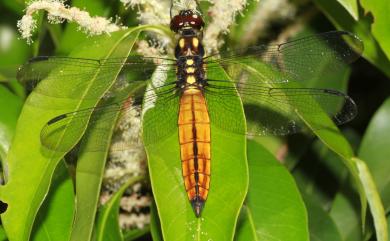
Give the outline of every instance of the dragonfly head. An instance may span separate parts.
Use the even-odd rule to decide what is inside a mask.
[[[170,26],[171,30],[175,32],[176,33],[185,29],[192,29],[201,30],[204,26],[204,22],[200,14],[194,10],[181,10],[178,15],[174,16],[171,21]]]

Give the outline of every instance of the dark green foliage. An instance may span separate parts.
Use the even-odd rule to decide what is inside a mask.
[[[86,58],[125,57],[133,52],[139,39],[145,39],[145,31],[152,31],[173,38],[167,27],[153,26],[138,27],[136,9],[125,9],[119,1],[103,0],[72,1],[72,5],[88,10],[93,15],[108,17],[118,15],[129,24],[129,29],[103,36],[87,37],[73,24],[52,25],[47,23],[41,13],[34,44],[28,45],[17,36],[16,22],[23,15],[24,1],[5,0],[0,3],[0,35],[8,34],[8,44],[0,37],[0,145],[1,175],[0,200],[8,204],[8,210],[1,216],[0,241],[55,240],[149,240],[204,240],[361,241],[371,240],[388,241],[390,201],[390,98],[390,26],[387,0],[337,0],[290,1],[297,9],[297,21],[272,21],[255,42],[259,44],[284,36],[295,38],[333,28],[353,32],[363,40],[365,48],[362,59],[356,64],[333,73],[324,81],[321,67],[326,66],[328,59],[323,59],[308,81],[299,86],[293,84],[289,87],[329,88],[348,93],[357,103],[359,110],[357,120],[339,130],[321,110],[321,105],[312,105],[319,110],[316,117],[302,112],[298,119],[308,127],[305,133],[289,137],[258,137],[250,139],[212,123],[213,149],[211,191],[201,218],[195,218],[184,188],[176,132],[168,132],[176,125],[174,117],[143,130],[148,160],[149,176],[136,177],[123,185],[103,207],[98,204],[105,163],[112,134],[119,115],[108,113],[100,115],[88,111],[81,123],[64,118],[68,123],[68,128],[60,130],[46,143],[40,143],[41,128],[54,116],[98,105],[102,106],[124,99],[138,90],[138,86],[130,86],[115,99],[101,99],[112,86],[121,68],[106,70],[92,65],[87,75],[65,78],[61,71],[47,72],[47,77],[32,94],[30,86],[23,86],[15,80],[18,66],[34,55],[67,55]],[[151,224],[141,229],[121,230],[118,224],[119,202],[127,187],[143,179],[152,186],[154,199],[151,209]],[[212,117],[230,118],[234,115],[236,128],[252,128],[249,99],[230,98],[235,113],[226,113],[220,100],[211,95],[207,97]],[[247,9],[232,28],[222,48],[245,46],[246,26],[253,20],[264,1],[250,1]],[[175,116],[177,108],[167,108],[167,103],[177,107],[177,99],[169,102],[156,102],[156,108],[146,113],[144,121],[150,122],[156,116]],[[72,151],[77,155],[77,168],[72,172],[62,159],[81,141],[81,148]],[[270,70],[263,63],[247,61],[240,65],[257,69],[253,75],[269,74]],[[228,79],[236,77],[234,71],[226,71],[218,66],[214,77],[210,73],[209,79]],[[295,104],[298,109],[314,100],[308,97]],[[65,66],[62,71],[86,71],[78,66]],[[155,131],[160,129],[171,134],[161,140]],[[204,2],[200,3],[205,13],[211,4]],[[75,130],[82,130],[71,138],[66,134]],[[34,69],[23,69],[27,74],[40,68],[38,63]],[[319,129],[315,123],[320,123],[328,128]],[[173,69],[169,79],[174,80]]]

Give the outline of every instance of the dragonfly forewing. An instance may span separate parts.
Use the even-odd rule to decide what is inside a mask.
[[[357,113],[356,105],[350,97],[338,91],[327,89],[304,88],[297,82],[293,81],[289,82],[271,83],[267,81],[267,76],[271,76],[280,74],[263,63],[253,62],[249,64],[241,64],[240,72],[229,72],[235,85],[233,88],[225,83],[232,80],[215,80],[209,79],[206,90],[209,95],[219,97],[223,111],[227,113],[234,113],[236,107],[229,100],[229,96],[237,90],[242,100],[247,122],[247,132],[244,133],[240,130],[234,128],[234,119],[216,118],[214,124],[223,128],[251,136],[268,135],[287,135],[307,130],[309,125],[311,129],[316,129],[333,128],[332,119],[337,126],[343,124],[354,118]]]
[[[217,54],[221,58],[213,59],[215,55],[209,56],[205,62],[209,65],[213,63],[218,63],[231,68],[235,65],[250,64],[255,60],[265,63],[269,68],[273,69],[276,74],[268,76],[262,80],[271,83],[277,83],[289,81],[296,81],[303,82],[311,80],[317,76],[320,71],[322,80],[331,80],[335,72],[342,71],[347,67],[345,66],[359,58],[364,48],[361,40],[351,33],[342,31],[331,31],[297,39],[285,43],[274,45],[263,45],[250,47],[244,50],[240,49],[227,51],[223,51]]]
[[[59,98],[86,98],[79,90],[85,88],[93,82],[96,88],[99,84],[103,85],[113,78],[120,84],[131,84],[135,82],[145,82],[149,80],[154,72],[158,63],[160,63],[164,60],[166,66],[172,67],[176,60],[160,58],[149,58],[136,55],[120,58],[98,59],[93,59],[53,56],[42,56],[34,58],[24,65],[19,69],[17,77],[20,82],[31,88],[35,88],[34,92],[44,95]],[[50,79],[50,85],[40,86],[39,82],[45,79]],[[67,85],[63,83],[71,79],[75,84],[73,85]],[[121,71],[118,73],[118,68]]]

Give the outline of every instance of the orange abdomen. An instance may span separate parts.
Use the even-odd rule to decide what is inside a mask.
[[[178,122],[180,147],[182,166],[182,173],[184,180],[186,191],[194,209],[196,215],[199,216],[202,209],[207,198],[210,185],[210,161],[211,157],[210,146],[210,120],[205,98],[201,90],[195,89],[188,89],[183,92],[180,101],[180,106]]]

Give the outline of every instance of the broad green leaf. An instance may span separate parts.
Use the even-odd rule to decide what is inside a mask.
[[[390,154],[390,140],[389,136],[390,130],[390,98],[388,98],[377,111],[371,120],[362,140],[358,155],[367,165],[371,172],[382,198],[386,211],[390,211],[390,164],[389,160]]]
[[[310,198],[311,202],[316,202],[316,205],[325,209],[329,208],[329,207],[333,201],[334,196],[343,182],[348,173],[339,156],[335,154],[318,140],[315,140],[309,150],[310,155],[304,156],[300,162],[293,171],[293,173],[300,191]]]
[[[154,201],[154,199],[151,206],[150,219],[150,230],[153,241],[162,241],[161,224],[159,219],[156,205]]]
[[[284,167],[266,150],[261,146],[252,141],[248,141],[248,146],[247,151],[248,155],[249,175],[250,180],[248,193],[244,210],[246,214],[244,225],[239,228],[236,236],[236,240],[269,240],[298,241],[309,240],[307,216],[305,206],[293,179],[285,167]]]
[[[6,160],[6,156],[13,138],[16,126],[16,124],[20,111],[21,111],[22,103],[21,99],[11,93],[8,89],[1,85],[0,86],[0,160]]]
[[[343,241],[358,241],[363,240],[361,226],[362,226],[361,221],[359,217],[360,210],[359,203],[358,194],[350,190],[350,186],[346,186],[341,192],[337,194],[335,198],[330,211],[330,215],[337,227],[339,231]]]
[[[317,137],[330,149],[342,158],[344,164],[346,165],[353,176],[359,192],[362,206],[362,220],[365,220],[365,218],[367,203],[364,189],[358,174],[357,168],[353,159],[353,152],[352,148],[348,142],[328,115],[327,111],[331,113],[340,105],[339,101],[334,98],[333,100],[327,99],[321,103],[316,101],[313,96],[306,95],[302,95],[295,99],[295,95],[287,95],[280,102],[284,103],[285,102],[289,103],[288,107],[284,106],[278,108],[278,103],[271,103],[267,102],[263,103],[261,99],[251,99],[251,96],[248,96],[248,102],[244,101],[244,105],[249,102],[250,105],[252,100],[257,104],[264,106],[264,107],[284,116],[296,125],[305,125],[312,130]],[[262,120],[258,117],[253,118],[253,113],[247,111],[248,130],[257,129]],[[264,75],[269,69],[264,68],[265,66],[255,62],[256,61],[252,61],[241,65],[247,68],[264,71],[256,75],[260,76]],[[294,88],[301,87],[298,82],[291,81],[280,86],[282,88]],[[251,123],[249,121],[248,114],[250,114],[255,121]],[[280,96],[283,96],[284,89],[280,89]],[[307,105],[310,105],[310,111],[307,111]],[[251,80],[257,76],[255,75],[251,75]],[[274,84],[277,90],[279,85]],[[263,79],[259,78],[259,82]],[[316,67],[321,69],[321,66]],[[301,69],[297,71],[304,71]]]
[[[388,1],[384,0],[361,0],[360,2],[366,13],[364,14],[371,13],[373,18],[373,22],[371,28],[372,33],[375,37],[382,49],[385,53],[388,59],[390,59],[390,45],[389,41],[390,35],[390,28],[389,30],[390,19],[388,14],[390,10],[390,5]]]
[[[389,216],[388,214],[387,219],[388,233],[390,233],[390,214]],[[390,240],[390,239],[389,238],[389,240]]]
[[[127,231],[123,233],[123,240],[126,241],[131,241],[136,240],[141,237],[144,236],[150,232],[150,226],[147,226],[141,229],[136,229]]]
[[[361,205],[361,216],[362,220],[365,220],[366,211],[367,207],[367,190],[363,189],[365,188],[362,183],[361,176],[359,176],[359,170],[356,162],[353,158],[353,152],[352,148],[348,142],[331,120],[327,116],[323,115],[322,117],[323,125],[329,127],[322,129],[314,129],[312,125],[311,126],[312,118],[310,115],[301,115],[302,120],[304,120],[308,126],[312,129],[315,135],[330,149],[334,152],[341,157],[341,159],[352,175],[360,197]]]
[[[325,210],[330,209],[335,196],[348,176],[348,171],[340,157],[330,150],[319,140],[314,140],[308,149],[306,155],[302,156],[300,162],[293,171],[293,174],[300,191],[310,197],[310,199]],[[347,130],[342,133],[352,142],[354,147],[356,146],[359,139],[356,133],[351,130]]]
[[[357,0],[337,0],[351,15],[355,20],[358,20],[359,16],[358,9],[358,4]]]
[[[8,240],[6,235],[5,231],[1,225],[0,228],[0,241],[7,241]]]
[[[130,186],[143,179],[140,175],[139,177],[135,177],[131,178],[113,195],[109,201],[100,208],[97,220],[97,231],[96,233],[97,241],[118,241],[123,240],[123,236],[121,230],[119,226],[119,214],[118,216],[119,210],[120,200],[125,190]]]
[[[159,117],[159,121],[154,128],[144,128],[143,132],[148,158],[149,169],[152,187],[161,223],[162,231],[164,240],[232,240],[238,214],[246,194],[248,179],[246,156],[246,144],[244,135],[234,134],[228,130],[224,130],[213,124],[213,118],[210,116],[211,126],[211,178],[209,194],[200,218],[196,217],[187,196],[182,175],[177,125],[178,99],[167,101],[157,99],[154,108],[149,109],[144,116],[144,123]],[[245,128],[245,123],[241,103],[238,97],[229,96],[229,100],[236,109],[233,113],[224,111],[223,96],[214,97],[206,94],[207,105],[211,116],[216,116],[239,123],[239,128]],[[207,76],[212,79],[230,79],[222,69],[215,66],[215,70]],[[156,138],[167,130],[172,130],[163,138]],[[159,141],[153,142],[154,138]]]
[[[350,172],[354,179],[354,182],[357,187],[360,199],[361,207],[361,218],[363,221],[364,226],[364,221],[366,217],[367,201],[367,193],[366,186],[363,186],[361,176],[359,176],[359,169],[356,162],[353,158],[352,148],[351,147],[345,138],[334,125],[333,123],[328,123],[331,128],[327,129],[319,130],[313,130],[317,137],[330,149],[342,158],[343,162]],[[324,121],[329,122],[325,118]]]
[[[75,214],[71,236],[71,240],[75,241],[80,240],[90,240],[95,222],[95,215],[97,210],[106,161],[113,131],[119,116],[119,112],[114,115],[110,113],[93,113],[98,116],[94,118],[95,122],[89,126],[82,140],[77,162],[76,171],[76,205]],[[120,93],[113,98],[102,101],[100,104],[105,105],[113,104],[122,100],[132,92],[125,88],[126,94]],[[98,142],[99,148],[95,148]],[[104,142],[101,140],[108,140]]]
[[[310,240],[313,241],[341,241],[343,240],[333,220],[329,215],[315,200],[311,199],[311,197],[307,195],[303,195],[304,201],[305,199],[305,204],[307,208],[309,220]]]
[[[244,204],[241,210],[234,238],[235,241],[245,240],[246,241],[252,241],[252,240],[256,241],[259,234],[256,233],[256,226],[253,219],[250,215],[250,213],[245,204]]]
[[[74,201],[73,184],[68,171],[63,161],[57,166],[57,167],[53,176],[53,180],[47,197],[39,210],[36,220],[35,219],[31,240],[36,241],[50,241],[54,240],[59,241],[68,241],[72,224],[74,208]]]
[[[9,162],[9,182],[0,189],[1,199],[9,204],[9,210],[2,215],[2,221],[10,239],[15,241],[28,240],[33,221],[38,209],[48,190],[53,172],[59,160],[78,142],[86,128],[88,119],[79,127],[80,131],[79,136],[66,136],[67,129],[63,130],[64,137],[57,140],[62,149],[57,152],[51,152],[41,146],[40,139],[40,132],[45,123],[54,117],[67,112],[75,111],[96,105],[100,99],[113,83],[120,70],[120,66],[110,74],[105,73],[104,78],[98,78],[100,69],[96,68],[93,74],[64,79],[56,78],[62,73],[69,71],[76,73],[85,69],[79,70],[77,66],[66,66],[66,67],[52,71],[47,78],[39,84],[37,88],[28,98],[19,119],[14,140],[7,158]],[[130,29],[125,31],[114,33],[110,36],[102,36],[90,39],[75,50],[71,55],[73,57],[94,58],[123,57],[130,52],[139,33],[139,29]],[[70,123],[68,127],[77,128]],[[20,189],[24,186],[28,186],[28,189]],[[77,94],[75,89],[77,85]]]
[[[363,185],[369,205],[371,213],[372,214],[375,227],[376,236],[376,240],[381,241],[387,241],[388,239],[387,226],[386,217],[383,205],[377,188],[373,178],[365,162],[357,158],[353,158],[353,160],[356,164],[359,172],[359,177]]]
[[[377,236],[378,240],[387,240],[386,226],[384,220],[385,217],[382,204],[379,198],[379,194],[373,181],[369,170],[363,162],[353,156],[353,152],[352,148],[348,142],[331,120],[325,116],[323,116],[322,123],[329,128],[315,130],[317,128],[311,124],[319,117],[303,114],[301,117],[325,145],[341,157],[347,167],[352,175],[359,194],[362,208],[361,209],[361,218],[363,222],[363,228],[366,215],[367,201],[370,206],[371,213],[373,214],[374,222],[376,226]]]
[[[313,0],[318,7],[326,16],[338,29],[352,32],[358,35],[362,39],[365,48],[363,54],[366,59],[376,66],[383,72],[388,76],[390,76],[390,62],[389,60],[370,32],[370,16],[361,16],[359,21],[355,21],[339,3],[335,1],[321,0]]]

